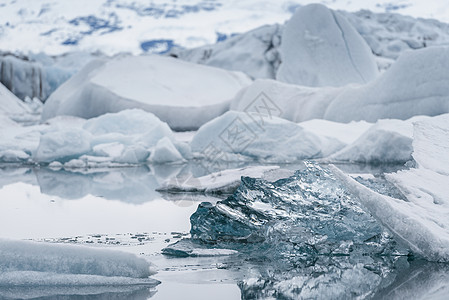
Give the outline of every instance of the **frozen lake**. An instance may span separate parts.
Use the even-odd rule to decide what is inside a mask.
[[[195,257],[172,257],[161,254],[161,249],[190,235],[191,219],[201,201],[215,203],[227,196],[192,195],[187,193],[161,194],[155,190],[164,182],[186,173],[199,177],[206,174],[194,163],[186,166],[144,166],[132,168],[77,170],[58,170],[42,168],[3,167],[0,171],[0,238],[7,238],[61,243],[80,244],[134,253],[153,263],[158,272],[153,277],[162,283],[155,287],[137,286],[72,288],[68,286],[56,288],[0,286],[0,299],[58,299],[64,295],[66,299],[125,299],[212,299],[295,298],[293,287],[306,281],[312,291],[315,277],[316,288],[322,289],[322,297],[340,294],[341,284],[349,284],[350,278],[339,277],[335,279],[330,273],[325,285],[316,271],[308,278],[296,271],[304,266],[277,269],[273,263],[257,259],[253,261],[239,255]],[[384,298],[399,299],[419,296],[443,299],[448,291],[449,267],[445,264],[427,263],[399,255],[381,271],[387,276],[372,284],[364,298]],[[379,173],[397,168],[374,168],[355,165],[341,165],[347,173]],[[332,261],[343,269],[349,264],[358,265],[344,257]],[[296,170],[304,167],[300,164],[282,167]],[[327,271],[337,273],[339,267]],[[366,274],[360,271],[363,279],[367,279]]]

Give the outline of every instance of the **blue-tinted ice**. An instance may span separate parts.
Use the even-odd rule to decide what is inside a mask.
[[[246,177],[242,178],[242,183],[234,195],[216,204],[202,203],[191,217],[191,240],[184,243],[190,252],[193,247],[238,250],[234,262],[227,262],[227,268],[243,268],[246,264],[249,274],[239,284],[243,299],[261,298],[294,299],[299,297],[324,298],[347,298],[372,296],[378,290],[391,283],[398,271],[408,267],[409,251],[397,243],[385,228],[360,206],[357,200],[352,197],[341,183],[325,168],[313,163],[306,163],[306,169],[296,171],[294,176],[274,182]],[[174,255],[189,255],[182,252],[182,244],[175,245],[164,249],[164,253]]]

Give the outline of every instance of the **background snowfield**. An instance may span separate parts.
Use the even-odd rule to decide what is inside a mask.
[[[173,45],[191,48],[213,43],[237,33],[242,33],[263,25],[278,23],[282,24],[289,19],[298,6],[313,3],[322,3],[330,8],[354,12],[364,8],[376,12],[390,12],[424,18],[431,18],[442,21],[449,21],[449,10],[444,1],[434,0],[423,1],[385,0],[350,1],[344,0],[324,1],[292,0],[273,1],[261,0],[239,1],[201,0],[151,1],[113,0],[48,1],[44,0],[1,0],[0,5],[0,50],[18,52],[26,54],[30,52],[36,53],[43,52],[49,55],[55,55],[77,50],[92,52],[99,51],[109,55],[124,52],[136,54],[148,51],[153,52],[164,52]]]
[[[449,5],[440,0],[374,0],[360,1],[338,0],[249,0],[159,0],[145,1],[123,0],[0,0],[0,299],[66,298],[107,299],[200,299],[395,298],[446,299],[449,291],[449,23]]]

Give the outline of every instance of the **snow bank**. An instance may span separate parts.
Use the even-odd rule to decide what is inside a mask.
[[[392,67],[373,81],[363,86],[348,86],[337,88],[328,87],[324,88],[317,88],[305,87],[281,83],[271,80],[257,80],[251,85],[237,94],[231,105],[231,109],[244,112],[262,96],[266,97],[271,106],[275,103],[276,115],[295,122],[300,122],[313,119],[324,119],[339,122],[346,122],[364,120],[370,122],[374,122],[380,119],[400,119],[405,120],[417,115],[426,115],[433,116],[449,112],[449,76],[446,70],[449,68],[449,47],[433,47],[404,53]]]
[[[376,193],[351,179],[340,171],[335,170],[340,179],[344,181],[365,207],[400,239],[410,247],[416,254],[433,261],[449,262],[449,212],[449,200],[446,187],[449,186],[449,176],[446,167],[449,161],[449,144],[448,140],[449,126],[449,115],[444,115],[417,121],[414,127],[414,157],[418,164],[417,168],[397,172],[385,176],[387,180],[395,185],[402,193],[408,201],[393,198]]]
[[[237,91],[251,82],[249,78],[243,74],[190,63],[168,57],[154,56],[121,56],[110,60],[97,60],[92,62],[53,93],[44,105],[42,120],[46,120],[58,115],[72,115],[87,118],[95,117],[110,112],[116,112],[129,108],[139,108],[153,113],[163,121],[168,123],[171,128],[179,130],[195,129],[206,122],[228,110],[229,102]]]
[[[320,4],[312,4],[299,8],[287,23],[282,34],[282,42],[280,49],[282,63],[280,65],[276,75],[277,79],[283,82],[307,86],[343,86],[350,83],[366,83],[376,78],[378,74],[378,69],[370,48],[350,23],[340,14],[331,10]]]
[[[132,254],[116,251],[79,246],[58,244],[51,244],[23,241],[18,241],[2,239],[0,243],[0,286],[13,284],[18,285],[49,285],[58,284],[99,285],[111,282],[120,283],[120,278],[147,278],[154,273],[150,269],[150,265],[147,261]],[[103,277],[116,277],[111,279]],[[126,280],[127,283],[132,281]]]

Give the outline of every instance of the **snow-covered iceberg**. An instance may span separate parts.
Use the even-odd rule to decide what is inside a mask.
[[[282,42],[280,48],[281,62],[275,78],[283,82],[307,86],[343,86],[353,82],[363,84],[375,79],[378,74],[378,69],[373,55],[370,48],[350,23],[340,14],[331,10],[320,4],[312,4],[299,8],[285,26],[282,35]]]
[[[139,108],[153,113],[163,121],[168,123],[171,128],[179,130],[195,129],[228,110],[230,101],[241,88],[251,83],[249,77],[239,72],[233,72],[211,67],[194,64],[173,58],[153,55],[155,56],[120,56],[109,60],[103,59],[94,61],[89,64],[52,94],[43,107],[42,121],[60,115],[71,115],[86,118],[92,118],[110,112],[116,112],[131,108]]]
[[[370,122],[388,118],[405,120],[417,115],[426,115],[433,116],[449,112],[449,76],[446,71],[449,67],[449,47],[433,47],[429,48],[406,52],[394,63],[390,69],[366,85],[358,86],[353,85],[336,88],[331,87],[319,88],[306,87],[282,83],[271,80],[257,80],[251,85],[237,94],[231,105],[232,110],[244,111],[262,96],[266,98],[268,102],[276,105],[278,116],[296,122],[300,122],[313,119],[323,119],[340,122],[346,122],[364,120]]]
[[[144,258],[139,258],[132,254],[106,249],[98,249],[81,246],[41,243],[36,242],[1,239],[0,244],[0,286],[38,286],[45,285],[49,286],[62,285],[66,286],[71,285],[85,286],[90,285],[128,285],[139,284],[156,285],[158,281],[148,278],[155,272],[150,269],[150,265]]]
[[[274,162],[286,162],[300,160],[306,158],[322,157],[322,149],[326,148],[323,141],[327,144],[328,148],[342,147],[342,145],[338,140],[330,138],[325,138],[321,139],[314,134],[304,129],[297,124],[283,119],[272,116],[253,113],[246,113],[233,111],[229,111],[223,115],[207,123],[201,127],[193,138],[190,144],[193,152],[199,153],[203,158],[211,160],[235,160],[242,156],[252,159],[269,161]]]

